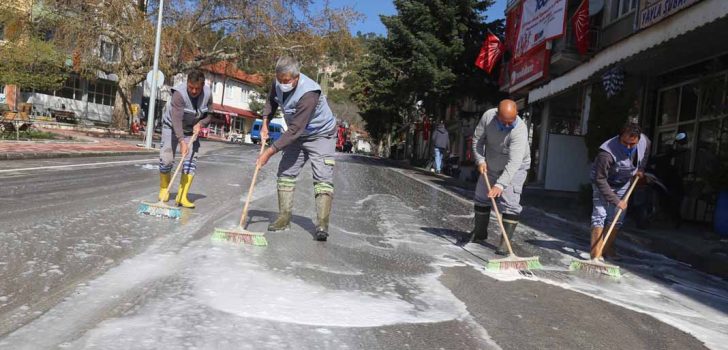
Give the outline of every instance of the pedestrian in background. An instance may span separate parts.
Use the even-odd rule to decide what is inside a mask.
[[[433,133],[432,140],[433,149],[435,160],[435,173],[440,175],[442,168],[443,156],[449,153],[450,143],[449,134],[442,120],[439,120],[437,127]]]

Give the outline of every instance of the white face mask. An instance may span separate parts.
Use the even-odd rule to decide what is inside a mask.
[[[293,83],[283,84],[276,80],[276,83],[282,92],[286,93],[289,92],[294,89]]]

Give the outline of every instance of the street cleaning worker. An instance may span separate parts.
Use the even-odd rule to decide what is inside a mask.
[[[433,150],[435,158],[435,170],[436,174],[440,174],[442,172],[442,168],[443,156],[447,154],[450,146],[449,134],[442,120],[439,120],[437,127],[433,133],[432,138]]]
[[[316,82],[300,72],[299,64],[294,58],[282,57],[277,62],[275,70],[276,80],[271,88],[262,114],[264,121],[261,133],[266,139],[268,134],[268,124],[280,106],[283,111],[288,130],[259,157],[258,162],[262,168],[272,156],[281,150],[283,154],[277,172],[277,189],[279,205],[279,213],[277,219],[268,227],[268,231],[281,231],[289,228],[292,215],[293,197],[297,178],[306,162],[310,159],[313,172],[315,203],[317,212],[316,231],[313,238],[318,241],[326,241],[328,236],[328,226],[334,191],[333,181],[335,148],[337,139],[335,118],[320,87]]]
[[[195,140],[190,151],[188,144],[193,133],[199,133],[200,129],[208,124],[211,118],[209,113],[212,100],[210,88],[206,86],[204,73],[200,70],[192,70],[187,76],[186,82],[172,88],[172,94],[163,111],[161,143],[159,168],[160,172],[160,189],[159,200],[164,201],[169,200],[168,193],[163,191],[169,184],[174,163],[174,158],[178,143],[182,154],[183,166],[179,189],[175,200],[178,205],[188,208],[196,207],[188,198],[189,190],[193,180],[196,168],[196,160],[200,145],[199,140]]]
[[[469,242],[484,243],[488,236],[488,227],[492,203],[490,198],[495,198],[501,214],[504,228],[512,242],[522,209],[520,199],[523,187],[531,161],[528,140],[528,129],[524,121],[519,117],[516,103],[508,98],[500,102],[497,108],[490,109],[483,114],[475,130],[473,137],[473,152],[480,175],[477,183],[474,198],[474,228],[468,237],[461,239],[461,244]],[[505,240],[502,236],[496,254],[507,255]],[[482,174],[487,174],[492,187],[489,193]]]
[[[590,252],[591,258],[597,258],[597,247],[602,244],[605,224],[610,225],[618,209],[627,210],[628,202],[622,199],[631,185],[631,180],[635,175],[642,177],[649,157],[650,141],[647,136],[643,134],[639,125],[628,121],[621,129],[619,134],[603,143],[600,148],[592,166],[591,177],[593,193],[593,209],[591,219],[591,247]],[[616,251],[614,245],[618,230],[622,225],[626,212],[623,212],[613,230],[602,252],[605,257],[616,257]]]

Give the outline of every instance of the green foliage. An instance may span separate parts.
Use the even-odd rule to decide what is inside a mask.
[[[415,102],[422,100],[426,113],[435,116],[442,115],[447,106],[464,97],[471,97],[479,101],[496,100],[500,98],[495,82],[482,71],[475,67],[474,63],[488,29],[497,33],[503,32],[503,21],[486,22],[485,12],[494,1],[456,0],[395,0],[397,14],[390,16],[382,16],[382,21],[387,28],[388,33],[386,37],[359,34],[358,38],[366,48],[366,52],[351,78],[353,99],[359,106],[370,133],[377,138],[396,124],[409,121],[413,115]]]
[[[53,90],[61,87],[67,75],[66,58],[56,47],[52,42],[41,39],[51,28],[54,22],[50,16],[46,16],[40,7],[34,8],[35,18],[29,16],[10,8],[0,9],[0,22],[5,26],[5,37],[7,41],[0,46],[0,84],[8,84],[17,85],[24,88],[44,90]]]
[[[22,41],[6,43],[0,51],[0,81],[4,84],[12,84],[27,88],[42,90],[53,90],[61,87],[67,75],[67,70],[65,64],[65,56],[56,50],[53,44],[36,38],[30,38]]]

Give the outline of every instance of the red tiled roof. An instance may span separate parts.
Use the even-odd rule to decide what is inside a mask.
[[[261,117],[254,112],[247,110],[219,104],[213,103],[212,105],[213,111],[223,114],[229,114],[235,116],[256,119]]]
[[[259,86],[263,85],[263,76],[259,74],[252,75],[245,72],[237,68],[233,63],[226,61],[221,61],[216,63],[202,67],[202,69],[209,71],[215,74],[220,74],[225,76],[234,78],[243,82]]]

